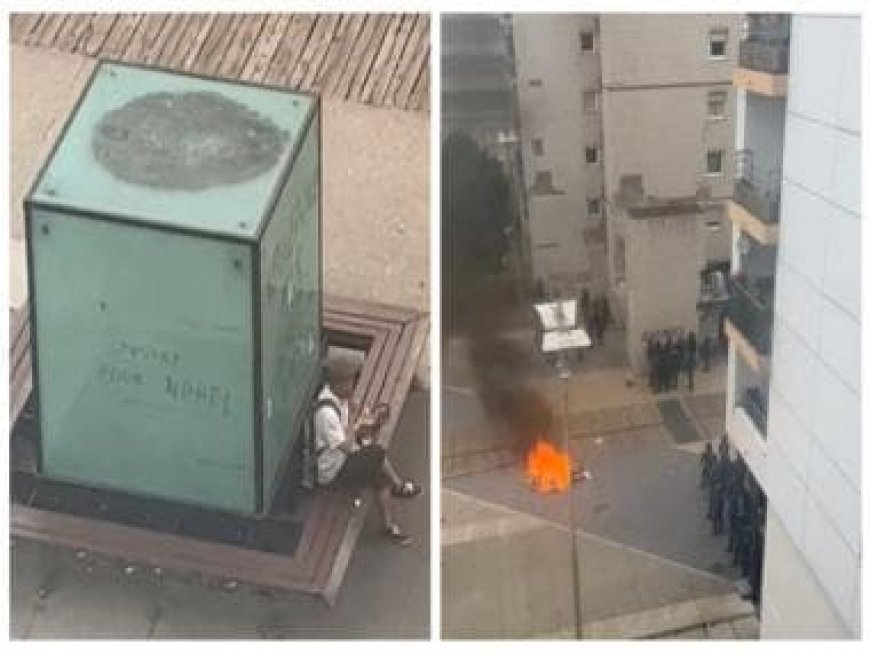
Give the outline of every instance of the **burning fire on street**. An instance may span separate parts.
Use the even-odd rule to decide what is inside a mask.
[[[538,439],[527,455],[526,462],[526,476],[531,487],[535,491],[542,493],[562,493],[568,491],[572,482],[572,461],[569,454],[560,450],[552,443],[542,438]]]

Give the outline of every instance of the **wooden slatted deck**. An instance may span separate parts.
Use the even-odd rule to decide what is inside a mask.
[[[423,14],[176,14],[18,13],[10,15],[10,39],[13,44],[54,49],[94,57],[103,57],[320,93],[324,97],[357,101],[372,105],[412,110],[429,110],[429,15]]]
[[[51,511],[13,502],[10,507],[10,534],[147,565],[223,578],[230,578],[258,585],[312,593],[334,602],[372,500],[368,495],[360,508],[354,509],[348,495],[321,489],[312,498],[297,549],[292,556],[264,552],[122,525],[98,519]],[[386,448],[392,439],[415,369],[428,337],[428,317],[414,310],[327,296],[324,301],[324,324],[329,344],[365,350],[365,358],[354,396],[356,401],[372,405],[383,402],[391,406],[390,417],[378,432],[379,442]],[[10,424],[15,423],[31,390],[29,321],[26,308],[10,312]]]

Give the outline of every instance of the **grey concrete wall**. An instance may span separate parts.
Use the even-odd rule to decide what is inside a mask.
[[[710,208],[706,215],[707,225],[705,239],[706,261],[723,261],[731,259],[732,243],[732,224],[726,213],[726,205],[722,203]],[[714,219],[719,221],[720,227],[718,231],[712,230],[709,225],[709,221]]]
[[[699,274],[703,266],[702,240],[698,232],[703,228],[698,215],[685,215],[675,217],[626,219],[626,278],[628,311],[626,329],[628,362],[636,372],[646,368],[645,353],[641,338],[644,331],[668,328],[682,328],[686,330],[697,330],[698,318],[695,305],[700,283]]]
[[[714,81],[730,81],[731,68],[737,57],[741,16],[737,14],[601,14],[602,49],[602,81],[605,86],[620,86],[681,83],[697,83],[708,84]],[[726,28],[729,32],[726,55],[723,59],[710,59],[707,54],[707,35],[710,28]]]
[[[660,198],[693,196],[701,188],[707,188],[714,199],[730,196],[732,186],[734,90],[727,86],[662,86],[631,90],[604,90],[605,185],[610,196],[619,188],[620,178],[625,175],[642,175],[644,192]],[[707,114],[707,93],[712,90],[725,90],[729,96],[725,119],[708,119]],[[713,148],[725,150],[724,174],[706,175],[706,151]]]
[[[530,191],[528,196],[533,276],[547,278],[576,292],[580,283],[591,283],[590,254],[584,240],[584,230],[597,225],[597,219],[590,219],[587,210],[587,198],[601,196],[602,173],[599,166],[585,163],[585,146],[601,144],[600,117],[583,113],[583,90],[597,89],[600,66],[597,54],[580,52],[579,32],[592,27],[593,17],[588,14],[517,14],[513,18],[518,93],[525,179],[527,188],[531,188],[537,172],[550,171],[557,194],[543,195]],[[534,139],[541,139],[543,152],[538,154],[531,148]],[[530,80],[540,80],[540,86],[529,85]]]
[[[640,175],[645,197],[661,199],[699,196],[714,200],[707,213],[671,219],[636,221],[615,210],[609,224],[609,263],[613,298],[625,297],[628,358],[634,368],[645,364],[639,339],[642,331],[670,326],[697,329],[696,305],[700,271],[707,262],[731,259],[731,226],[723,214],[718,231],[707,226],[716,213],[718,202],[732,194],[735,108],[735,94],[730,81],[738,50],[740,16],[727,14],[602,14],[601,19],[601,47],[605,154],[604,183],[608,199],[614,201],[623,176]],[[724,28],[728,30],[726,53],[721,59],[708,56],[709,29]],[[713,90],[727,93],[724,117],[716,118],[708,116],[708,94]],[[618,239],[625,238],[626,277],[624,286],[614,282]],[[724,152],[722,174],[707,174],[706,155],[713,148]]]

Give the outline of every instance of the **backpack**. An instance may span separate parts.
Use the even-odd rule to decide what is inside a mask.
[[[318,412],[325,407],[332,408],[341,419],[341,409],[339,403],[330,397],[325,397],[319,399],[312,404],[304,424],[303,441],[302,486],[307,489],[314,489],[318,484],[318,460],[324,449],[317,449],[315,419]]]

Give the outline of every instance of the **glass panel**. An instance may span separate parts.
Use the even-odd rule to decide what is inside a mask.
[[[95,77],[34,194],[36,200],[82,210],[105,211],[153,223],[168,224],[194,230],[251,238],[255,233],[282,170],[311,111],[312,100],[304,95],[105,62],[96,70]]]
[[[252,399],[252,358],[251,251],[248,245],[203,239],[119,223],[38,211],[31,216],[39,390],[44,472],[52,477],[243,512],[255,510]]]
[[[311,387],[319,376],[321,283],[319,188],[319,116],[315,116],[261,242],[262,380],[263,393],[264,489],[267,500],[272,494],[272,485],[281,469],[281,463],[296,437],[301,418],[305,411]]]

